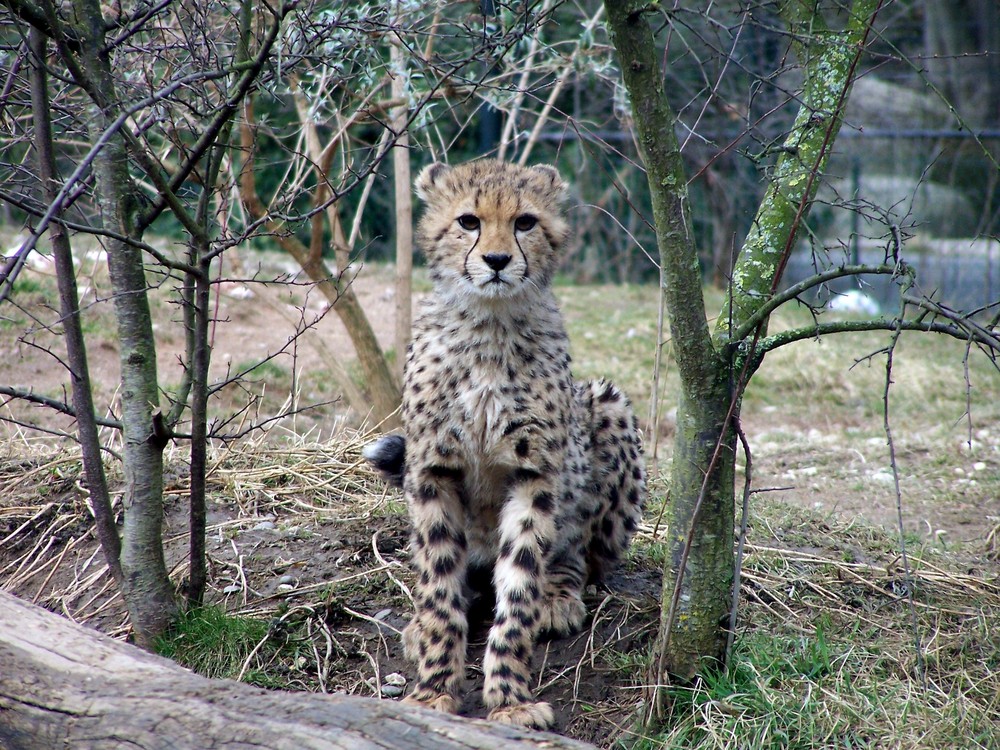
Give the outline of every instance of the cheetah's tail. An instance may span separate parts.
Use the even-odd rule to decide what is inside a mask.
[[[405,439],[401,434],[385,435],[374,441],[363,446],[362,455],[383,477],[391,486],[402,487],[405,470]]]

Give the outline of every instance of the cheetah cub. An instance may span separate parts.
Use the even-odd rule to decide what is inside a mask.
[[[365,457],[404,490],[411,520],[416,612],[403,637],[407,656],[418,664],[418,679],[408,702],[449,712],[459,710],[467,639],[471,581],[491,570],[496,605],[484,657],[484,700],[491,720],[542,729],[553,726],[552,706],[534,701],[529,685],[532,648],[539,633],[570,634],[582,626],[586,613],[581,594],[588,581],[599,581],[624,552],[640,519],[645,483],[637,425],[627,398],[607,381],[573,383],[567,336],[550,284],[569,230],[561,212],[566,185],[552,166],[523,167],[484,159],[459,166],[430,165],[417,177],[416,192],[427,206],[418,227],[418,240],[427,258],[433,290],[416,319],[406,365],[403,404],[404,436],[386,436],[365,447]]]

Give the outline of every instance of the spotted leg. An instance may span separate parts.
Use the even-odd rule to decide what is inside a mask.
[[[516,484],[502,510],[500,518],[500,547],[494,573],[496,604],[494,623],[489,634],[484,662],[484,701],[490,710],[488,718],[495,721],[547,730],[554,722],[553,710],[548,703],[534,702],[530,687],[530,662],[534,642],[539,629],[545,572],[545,558],[554,534],[553,516],[555,489],[549,480],[533,475]]]
[[[638,426],[629,401],[616,387],[605,381],[590,382],[593,399],[591,449],[593,458],[591,490],[598,500],[599,508],[593,519],[591,544],[587,554],[591,581],[601,582],[621,559],[641,519],[645,495],[645,477]]]
[[[463,678],[468,626],[464,588],[468,556],[460,489],[461,476],[459,471],[433,466],[408,472],[404,487],[413,523],[412,560],[417,576],[415,588],[415,614],[403,637],[407,657],[419,665],[416,687],[404,702],[452,713],[460,706],[459,691]]]
[[[582,599],[582,593],[587,578],[582,539],[574,533],[568,543],[560,541],[563,546],[550,556],[547,566],[547,572],[543,603],[541,611],[540,632],[547,635],[562,637],[580,631],[586,617],[586,608]]]

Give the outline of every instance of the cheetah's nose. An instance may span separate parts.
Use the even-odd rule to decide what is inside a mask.
[[[500,271],[506,267],[510,261],[512,256],[510,254],[494,253],[489,253],[483,256],[483,260],[490,268],[496,272]]]

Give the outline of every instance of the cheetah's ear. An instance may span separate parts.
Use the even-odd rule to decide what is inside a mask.
[[[422,169],[415,182],[415,191],[418,197],[426,203],[430,201],[432,195],[440,185],[445,175],[451,171],[451,167],[445,164],[436,162]]]
[[[541,164],[531,167],[532,171],[541,176],[550,185],[553,195],[556,199],[561,199],[564,195],[568,186],[556,168],[550,165]]]

